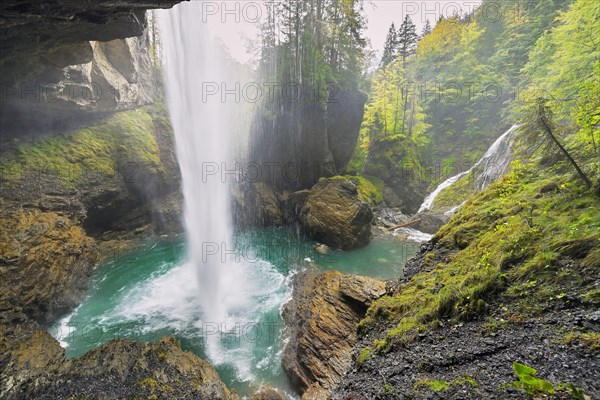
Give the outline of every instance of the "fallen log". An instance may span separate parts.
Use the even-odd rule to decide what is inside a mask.
[[[386,228],[385,231],[389,231],[394,230],[400,228],[407,227],[418,223],[421,222],[421,219],[415,219],[417,220],[410,221],[399,225],[393,226],[389,228]]]

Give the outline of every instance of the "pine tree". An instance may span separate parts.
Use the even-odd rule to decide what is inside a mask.
[[[404,20],[398,32],[398,54],[402,59],[404,66],[406,63],[406,59],[415,53],[417,41],[418,41],[418,35],[416,32],[416,27],[409,15],[407,15]]]
[[[384,46],[383,55],[380,64],[380,68],[384,68],[396,59],[397,55],[398,38],[396,29],[393,21],[388,32]]]
[[[426,22],[425,26],[421,35],[421,38],[426,36],[430,34],[432,31],[432,29],[431,24],[429,20],[426,20]]]

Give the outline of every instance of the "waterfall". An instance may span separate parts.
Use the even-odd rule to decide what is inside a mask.
[[[481,159],[480,159],[468,170],[451,177],[443,182],[432,192],[427,196],[417,212],[419,213],[431,208],[435,199],[442,191],[473,171],[480,166],[484,169],[474,180],[475,186],[477,191],[483,190],[489,183],[503,175],[506,171],[510,162],[510,157],[512,146],[512,137],[514,133],[519,127],[519,125],[514,125],[497,139],[489,148]],[[449,214],[455,212],[463,205],[462,204],[450,210]]]
[[[161,36],[164,50],[166,87],[169,110],[175,135],[177,156],[182,176],[185,224],[188,246],[188,261],[196,271],[199,288],[198,294],[205,320],[222,321],[226,312],[226,301],[232,293],[241,291],[235,282],[225,282],[233,267],[221,261],[221,256],[231,246],[233,229],[230,207],[230,190],[225,178],[221,173],[221,168],[231,164],[230,139],[231,127],[229,123],[231,119],[227,105],[219,96],[205,96],[206,86],[225,82],[228,78],[224,51],[214,44],[208,24],[202,23],[202,13],[201,2],[183,2],[161,14]]]

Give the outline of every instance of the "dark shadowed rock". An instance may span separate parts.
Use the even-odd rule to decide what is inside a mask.
[[[413,228],[426,233],[431,234],[435,234],[442,226],[448,222],[449,217],[441,213],[436,213],[425,211],[414,216],[411,220],[419,220],[419,222],[411,226]]]
[[[271,187],[265,183],[260,182],[254,183],[244,183],[232,188],[234,208],[234,219],[237,225],[245,227],[260,226],[278,226],[282,224],[282,214],[278,198]]]
[[[332,154],[337,171],[344,171],[346,168],[354,153],[360,130],[356,128],[361,126],[367,96],[362,92],[355,90],[343,90],[334,94],[334,98],[327,104],[327,133],[330,150]]]
[[[368,204],[359,200],[356,186],[351,182],[344,179],[321,179],[311,190],[300,213],[300,220],[306,232],[317,240],[334,248],[349,249],[363,246],[369,243],[371,236],[371,223],[373,216],[372,211]]]
[[[356,326],[365,313],[369,303],[386,293],[385,283],[370,278],[343,274],[333,271],[320,273],[316,268],[312,267],[294,277],[294,288],[293,299],[284,306],[283,316],[290,339],[284,350],[282,365],[291,382],[299,392],[304,393],[303,399],[324,399],[329,391],[333,389],[350,366],[352,361],[352,350],[356,342]]]
[[[153,0],[140,2],[127,0],[86,2],[63,0],[48,2],[24,0],[6,0],[0,6],[0,68],[3,93],[3,111],[0,117],[0,125],[3,136],[58,130],[79,126],[82,121],[90,122],[101,113],[130,109],[152,102],[156,85],[153,63],[149,53],[150,46],[145,13],[148,8],[170,7],[179,1],[173,0]]]
[[[79,359],[71,360],[64,360],[64,351],[48,333],[43,331],[35,331],[11,343],[12,347],[5,354],[6,366],[0,374],[2,379],[6,384],[0,393],[4,399],[49,399],[86,398],[119,399],[128,398],[164,398],[218,400],[238,400],[238,395],[223,384],[214,368],[208,363],[190,352],[181,350],[178,342],[172,338],[164,338],[158,342],[146,344],[124,339],[115,339],[87,353]]]

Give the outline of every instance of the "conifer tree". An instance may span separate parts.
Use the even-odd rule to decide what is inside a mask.
[[[388,32],[384,46],[383,55],[380,64],[380,68],[384,68],[397,58],[397,54],[398,38],[398,34],[395,27],[395,24],[392,22]]]
[[[429,20],[426,20],[426,22],[425,26],[421,35],[421,38],[426,36],[430,34],[432,31],[432,29],[431,24]]]
[[[398,34],[398,54],[402,59],[403,65],[407,64],[406,63],[406,59],[415,53],[417,41],[418,41],[418,35],[416,32],[416,27],[409,15],[407,15],[399,29]]]

